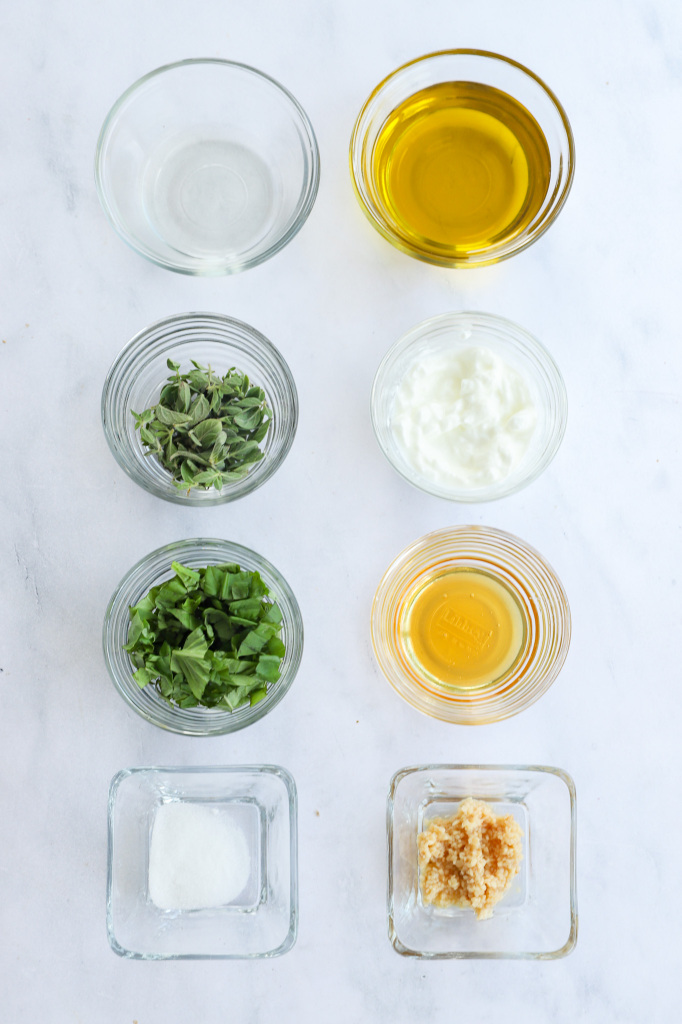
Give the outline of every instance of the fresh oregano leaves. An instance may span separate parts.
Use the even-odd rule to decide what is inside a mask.
[[[135,667],[134,678],[141,689],[151,684],[172,705],[184,708],[200,706],[233,710],[245,704],[255,705],[266,696],[268,684],[276,683],[280,676],[280,666],[287,649],[281,639],[282,615],[277,603],[270,599],[268,588],[257,571],[242,570],[237,564],[212,565],[194,570],[173,561],[174,577],[150,590],[138,604],[129,609],[130,625],[125,648]]]
[[[269,429],[272,417],[263,389],[251,384],[247,375],[233,367],[222,377],[211,369],[191,360],[193,369],[181,375],[180,364],[168,358],[167,366],[174,373],[163,387],[157,404],[141,413],[132,413],[146,456],[155,456],[170,473],[176,488],[189,492],[192,488],[221,490],[225,483],[244,478],[252,466],[264,457],[260,444]]]

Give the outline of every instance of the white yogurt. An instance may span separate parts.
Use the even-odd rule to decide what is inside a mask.
[[[530,446],[537,419],[537,411],[528,381],[514,368],[489,349],[482,346],[471,346],[423,356],[410,367],[397,388],[390,416],[391,430],[407,464],[426,480],[445,488],[476,489],[498,483],[510,475],[519,464]]]

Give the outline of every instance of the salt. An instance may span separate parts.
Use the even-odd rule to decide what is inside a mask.
[[[162,910],[185,910],[217,907],[233,902],[245,888],[250,874],[249,848],[244,833],[225,811],[191,802],[173,801],[161,805],[155,815],[151,837],[149,860],[149,896],[153,903]]]

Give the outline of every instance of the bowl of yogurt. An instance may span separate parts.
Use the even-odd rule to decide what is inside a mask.
[[[506,319],[481,312],[454,312],[433,317],[413,327],[391,347],[377,370],[371,396],[371,420],[381,450],[398,473],[415,486],[438,497],[461,502],[487,502],[515,493],[538,477],[552,461],[563,439],[567,420],[567,396],[561,373],[547,349],[525,329]]]

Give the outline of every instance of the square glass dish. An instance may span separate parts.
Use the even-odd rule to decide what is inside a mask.
[[[576,797],[573,779],[561,769],[543,766],[441,765],[412,766],[398,771],[391,780],[387,808],[388,860],[388,921],[390,942],[400,955],[429,959],[463,958],[544,960],[562,958],[573,950],[577,937],[576,860]],[[472,909],[424,904],[420,886],[417,837],[434,817],[455,816],[462,801],[469,796],[486,802],[496,815],[512,815],[523,831],[521,868],[489,920],[478,920]]]
[[[111,948],[120,956],[136,959],[220,959],[273,957],[287,952],[296,940],[298,911],[297,870],[297,794],[293,777],[282,767],[265,765],[218,767],[148,767],[124,769],[115,775],[110,785],[108,809],[107,932]],[[216,853],[225,852],[220,868],[216,868]]]

